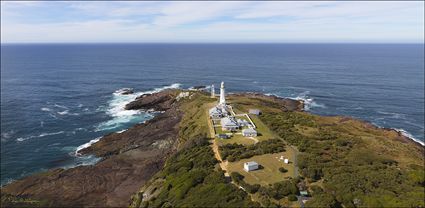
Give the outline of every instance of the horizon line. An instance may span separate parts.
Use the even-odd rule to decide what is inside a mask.
[[[14,45],[12,44],[20,45],[24,45],[51,44],[105,44],[425,44],[425,42],[0,42],[1,45],[8,45],[6,44]]]

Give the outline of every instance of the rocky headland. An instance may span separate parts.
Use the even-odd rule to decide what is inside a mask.
[[[128,109],[151,109],[164,112],[143,124],[138,124],[121,133],[112,133],[104,136],[96,143],[78,152],[80,154],[92,154],[102,158],[96,165],[83,166],[67,169],[58,168],[24,178],[2,187],[2,198],[7,196],[11,197],[28,198],[45,201],[45,205],[60,207],[74,207],[78,206],[97,207],[126,207],[130,202],[132,195],[153,175],[161,169],[168,156],[176,151],[176,146],[178,139],[179,123],[183,115],[179,108],[178,104],[174,102],[176,94],[176,90],[166,90],[162,92],[141,96],[127,106]],[[1,205],[14,205],[6,202]]]
[[[120,133],[113,133],[103,136],[99,141],[84,149],[80,150],[77,154],[86,155],[94,155],[102,159],[94,165],[76,167],[68,169],[59,168],[23,178],[1,187],[2,207],[52,206],[57,207],[127,207],[131,204],[136,207],[147,205],[140,196],[133,200],[132,196],[138,193],[144,195],[140,190],[152,189],[164,191],[162,186],[167,177],[164,171],[164,167],[171,158],[180,157],[179,151],[189,152],[195,147],[200,149],[205,148],[197,143],[202,143],[198,136],[194,136],[198,130],[203,136],[208,134],[204,124],[204,113],[208,103],[216,102],[203,91],[192,91],[182,97],[181,90],[172,89],[140,96],[125,106],[126,110],[148,110],[161,112],[152,119],[142,124],[138,124]],[[305,125],[306,133],[317,127],[318,131],[327,130],[338,130],[349,136],[348,145],[373,144],[379,154],[387,154],[394,159],[404,157],[399,161],[400,167],[407,167],[409,163],[416,164],[419,156],[425,152],[423,146],[413,141],[395,130],[379,128],[369,123],[348,117],[327,117],[311,116],[303,111],[305,104],[301,101],[287,99],[256,93],[241,93],[229,95],[231,101],[242,108],[254,106],[270,110],[269,117],[277,120],[281,117],[273,118],[274,114],[284,112],[298,112],[305,117],[315,121],[317,126],[309,127]],[[287,134],[299,130],[296,125],[293,130],[283,133]],[[271,124],[271,129],[277,131],[279,127]],[[322,145],[328,141],[318,141],[317,144]],[[316,135],[305,135],[314,140]],[[166,187],[173,189],[171,182]],[[122,93],[132,93],[131,89]],[[389,146],[398,148],[388,150]],[[337,138],[337,144],[343,139]],[[180,144],[193,140],[185,145]],[[356,137],[360,135],[368,135],[364,137]],[[232,193],[240,193],[232,189]],[[151,184],[160,184],[155,187]],[[264,205],[263,202],[255,205]],[[345,146],[340,148],[349,148]]]

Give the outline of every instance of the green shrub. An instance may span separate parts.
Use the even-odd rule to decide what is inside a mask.
[[[296,195],[291,194],[291,195],[288,196],[288,200],[291,201],[297,201],[298,199]]]
[[[289,171],[288,170],[282,167],[280,167],[279,170],[281,173],[285,173]]]
[[[221,156],[224,160],[228,160],[230,162],[238,161],[239,160],[249,158],[253,156],[271,153],[276,153],[285,151],[285,144],[283,140],[279,139],[271,139],[259,142],[253,145],[246,146],[239,144],[233,143],[235,144],[228,144],[220,146],[219,148]]]
[[[232,172],[230,175],[233,181],[236,181],[234,182],[238,183],[244,179],[244,176],[240,174],[237,172]]]
[[[251,185],[244,182],[243,181],[242,187],[249,193],[253,194],[257,192],[259,190],[260,186],[261,185],[257,184]]]

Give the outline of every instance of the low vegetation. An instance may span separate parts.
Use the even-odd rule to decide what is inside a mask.
[[[223,160],[227,160],[230,162],[232,162],[251,157],[257,155],[261,155],[271,153],[276,153],[285,151],[285,144],[283,140],[279,139],[269,139],[271,140],[262,141],[255,144],[246,146],[239,144],[226,144],[219,147],[220,153]]]
[[[182,107],[186,113],[180,128],[181,144],[177,153],[168,159],[163,170],[153,178],[149,188],[142,189],[133,199],[132,207],[246,207],[277,207],[298,205],[299,190],[307,190],[309,194],[305,207],[425,207],[425,185],[423,149],[407,142],[401,142],[397,134],[374,128],[359,121],[337,117],[321,117],[302,112],[284,112],[271,102],[259,107],[263,113],[258,117],[273,134],[274,138],[262,141],[255,144],[222,144],[219,149],[222,158],[228,161],[232,180],[237,186],[227,181],[216,160],[210,145],[206,111],[212,100],[207,96],[200,94],[193,100],[185,100],[186,104]],[[263,184],[266,179],[251,180],[251,173],[246,174],[233,166],[256,157],[270,156],[276,160],[286,148],[292,151],[285,144],[295,146],[299,153],[293,164],[298,166],[300,177],[292,174],[296,170],[288,166],[273,166],[277,179]],[[237,107],[244,110],[249,107],[251,100],[240,97],[238,101],[242,100]],[[286,157],[294,154],[285,152]],[[273,153],[280,153],[278,155],[269,156]]]
[[[341,118],[335,117],[333,123],[315,116],[299,112],[283,112],[278,114],[265,112],[260,118],[283,139],[295,146],[302,152],[298,158],[298,166],[308,183],[321,182],[323,189],[317,187],[313,192],[313,197],[306,203],[306,207],[357,207],[361,206],[378,207],[424,207],[424,178],[421,151],[398,142],[400,146],[407,147],[402,151],[398,152],[385,146],[392,141],[389,135],[381,131],[367,129],[360,121],[341,122]],[[406,164],[406,161],[415,161],[419,164]],[[375,151],[382,148],[383,152]],[[414,151],[409,153],[409,148]]]
[[[135,205],[142,207],[205,207],[213,205],[224,207],[243,207],[254,206],[248,198],[246,193],[230,184],[226,183],[223,173],[214,169],[217,162],[210,147],[208,146],[209,142],[205,140],[196,142],[187,141],[191,144],[169,159],[166,164],[164,170],[160,173],[158,177],[164,179],[160,193],[152,200]]]
[[[204,95],[198,95],[198,99],[186,101],[182,108],[186,109],[185,116],[181,124],[182,128],[180,129],[181,143],[179,151],[168,159],[163,170],[156,175],[141,191],[133,196],[131,207],[209,207],[213,206],[224,207],[258,207],[259,205],[251,201],[246,192],[229,183],[225,179],[223,171],[217,168],[218,165],[211,148],[209,139],[204,136],[209,134],[204,113],[206,107],[205,103],[209,99]],[[151,190],[149,194],[147,190]]]
[[[275,201],[283,199],[284,197],[288,197],[288,201],[296,201],[298,193],[299,193],[297,185],[296,185],[299,180],[300,179],[286,180],[279,182],[266,186],[262,186],[259,184],[252,184],[254,185],[249,184],[244,181],[244,176],[236,172],[232,172],[231,177],[233,181],[245,189],[248,193],[253,194],[258,193],[261,205],[265,207],[279,207],[279,204],[275,203]],[[294,199],[295,196],[295,200]]]

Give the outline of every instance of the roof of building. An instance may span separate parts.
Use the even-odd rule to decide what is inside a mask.
[[[303,195],[308,195],[308,192],[306,191],[300,191],[300,194]]]
[[[218,137],[223,138],[223,137],[227,138],[229,136],[226,134],[218,134]]]
[[[220,108],[214,107],[210,109],[209,112],[210,116],[212,114],[221,114],[222,112]]]
[[[258,165],[258,163],[254,161],[252,161],[244,163],[249,166],[254,165]]]
[[[223,127],[228,126],[239,126],[237,122],[236,123],[235,119],[229,117],[225,117],[221,119],[221,124]]]
[[[243,119],[237,119],[237,121],[238,123],[249,124],[249,122],[247,120]]]
[[[243,129],[242,132],[243,133],[256,133],[258,132],[254,129],[248,128],[247,129]]]
[[[259,113],[262,112],[258,109],[249,109],[249,113]]]

